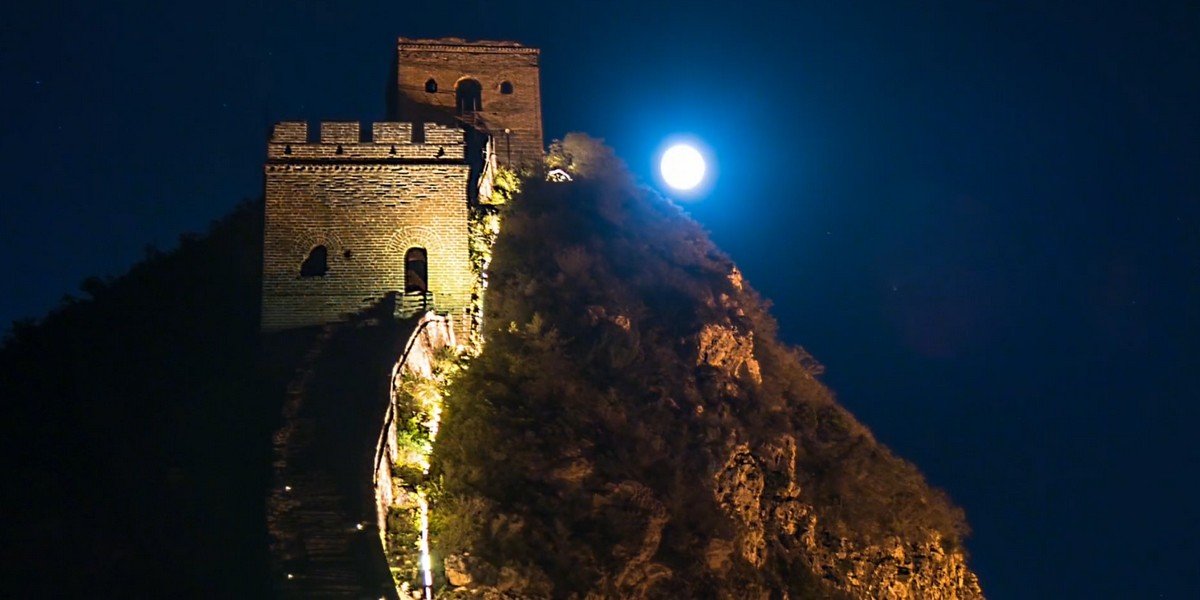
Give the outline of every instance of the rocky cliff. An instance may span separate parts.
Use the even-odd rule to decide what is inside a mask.
[[[635,184],[605,148],[579,135],[553,147],[550,162],[574,174],[571,182],[529,181],[508,210],[489,274],[483,351],[450,387],[431,472],[438,485],[431,531],[441,592],[453,597],[508,598],[979,598],[983,596],[961,544],[967,529],[961,511],[925,482],[914,466],[895,456],[839,405],[815,376],[821,368],[804,350],[780,343],[764,303],[701,229],[676,207]]]

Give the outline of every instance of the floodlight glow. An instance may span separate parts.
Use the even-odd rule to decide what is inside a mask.
[[[704,177],[706,170],[705,160],[697,149],[687,144],[674,144],[663,153],[660,163],[660,169],[663,179],[670,187],[680,190],[690,190],[700,184]]]

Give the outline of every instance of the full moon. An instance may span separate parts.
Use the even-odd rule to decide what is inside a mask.
[[[663,154],[660,163],[660,169],[663,179],[670,187],[680,190],[689,190],[695,188],[703,179],[706,169],[706,165],[703,157],[697,149],[687,144],[676,144],[667,149]]]

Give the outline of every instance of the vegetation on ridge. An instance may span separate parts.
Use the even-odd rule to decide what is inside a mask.
[[[550,166],[570,169],[574,182],[522,181],[522,192],[508,205],[491,267],[482,352],[451,386],[433,457],[432,475],[440,479],[443,491],[433,524],[434,555],[453,560],[460,579],[526,596],[588,594],[621,598],[634,586],[653,597],[695,597],[753,587],[789,591],[798,598],[818,590],[804,553],[782,534],[766,536],[762,569],[737,553],[723,568],[706,568],[726,542],[746,533],[715,490],[714,478],[742,447],[757,449],[795,440],[791,467],[765,471],[762,497],[769,500],[794,492],[815,511],[821,534],[873,544],[890,538],[916,541],[939,535],[949,549],[957,545],[967,529],[961,512],[926,484],[918,471],[876,442],[812,375],[816,364],[803,350],[781,344],[764,302],[740,278],[732,264],[678,208],[636,184],[606,147],[577,134],[552,147]]]

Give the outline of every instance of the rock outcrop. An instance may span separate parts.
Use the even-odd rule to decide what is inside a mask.
[[[796,440],[785,435],[775,444],[765,446],[757,457],[746,444],[733,448],[727,462],[714,478],[714,490],[722,507],[743,526],[737,540],[716,544],[720,548],[738,548],[744,559],[757,567],[763,566],[768,539],[783,544],[797,544],[826,585],[853,597],[892,600],[935,598],[954,599],[983,598],[975,575],[968,569],[962,552],[947,552],[940,534],[930,531],[924,539],[906,540],[892,536],[878,543],[864,544],[847,537],[838,537],[823,529],[813,505],[804,502],[796,475]],[[772,493],[766,493],[764,482],[771,477],[781,478],[781,486]],[[721,564],[728,564],[728,558],[721,558]]]

